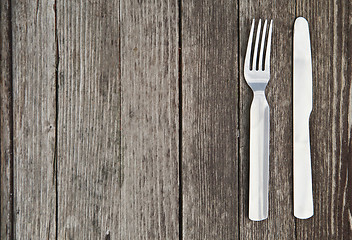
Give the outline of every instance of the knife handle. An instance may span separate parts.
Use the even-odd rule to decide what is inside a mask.
[[[270,126],[270,121],[269,106],[266,99],[264,91],[255,91],[250,111],[250,170],[249,189],[249,218],[254,221],[260,221],[266,219],[268,216],[268,196],[269,174],[269,142],[270,134],[269,130]]]
[[[294,213],[295,217],[302,219],[306,219],[313,216],[313,204],[312,183],[311,160],[310,146],[309,135],[309,113],[307,118],[301,122],[306,124],[300,124],[299,128],[300,135],[295,132],[294,137],[294,160],[293,164],[294,192]]]

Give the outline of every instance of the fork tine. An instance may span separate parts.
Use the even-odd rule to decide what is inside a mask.
[[[268,35],[267,46],[266,52],[265,65],[265,70],[271,71],[270,70],[270,60],[271,44],[272,30],[273,20],[271,20],[270,23],[269,31]]]
[[[252,43],[253,38],[254,26],[255,20],[253,19],[251,28],[249,37],[248,41],[246,54],[245,59],[245,63],[244,68],[249,70],[250,66],[249,67],[250,63],[250,59]]]
[[[263,56],[264,46],[266,34],[267,22],[267,20],[265,20],[263,28],[262,38],[260,50],[259,64],[259,68],[257,69],[262,70],[263,62]]]
[[[253,60],[252,69],[255,70],[257,69],[257,56],[259,41],[260,36],[261,24],[261,19],[259,19],[257,31],[255,45],[253,57]]]

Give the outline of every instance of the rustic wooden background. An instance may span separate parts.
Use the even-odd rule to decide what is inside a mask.
[[[352,3],[348,0],[245,1],[235,0],[80,0],[0,0],[1,72],[0,90],[1,126],[1,239],[274,239],[351,239],[352,233],[352,39]],[[270,175],[270,218],[261,222],[253,222],[248,219],[249,110],[252,94],[243,77],[243,60],[252,17],[274,19],[271,79],[266,92],[271,110]],[[311,124],[312,161],[315,216],[308,220],[298,220],[293,217],[292,174],[292,56],[293,24],[296,16],[304,16],[309,20],[312,41],[314,102]]]

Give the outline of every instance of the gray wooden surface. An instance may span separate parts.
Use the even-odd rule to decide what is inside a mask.
[[[120,135],[120,73],[119,64],[120,58],[119,51],[120,47],[119,36],[119,3],[109,1],[96,1],[83,4],[73,1],[56,1],[57,65],[57,112],[58,116],[57,129],[57,224],[57,239],[103,239],[108,234],[108,230],[116,236],[118,231],[121,184]]]
[[[182,200],[182,235],[184,239],[235,239],[239,237],[238,232],[239,221],[238,216],[238,141],[237,137],[238,119],[237,109],[238,71],[238,37],[236,29],[238,21],[234,14],[238,3],[229,1],[221,3],[209,0],[204,2],[196,1],[184,1],[182,7],[181,25],[182,35],[182,148],[182,163],[182,184],[181,194]]]
[[[349,239],[352,234],[352,187],[351,183],[352,161],[352,2],[339,0],[319,1],[298,0],[294,1],[182,0],[110,0],[71,1],[57,0],[1,0],[0,5],[0,134],[1,178],[0,239]],[[266,91],[270,109],[270,210],[268,219],[259,223],[248,220],[249,112],[252,94],[243,77],[243,61],[252,18],[273,18],[274,22],[271,68],[272,76]],[[305,16],[310,24],[313,65],[313,110],[310,121],[315,216],[305,221],[293,218],[292,173],[292,45],[294,19],[298,16]]]

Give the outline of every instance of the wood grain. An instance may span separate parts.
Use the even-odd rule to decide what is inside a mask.
[[[0,174],[0,239],[349,239],[352,234],[352,190],[351,183],[352,161],[352,54],[352,2],[335,0],[323,1],[246,1],[226,0],[214,1],[142,0],[82,1],[48,0],[44,1],[16,0],[2,0],[0,4]],[[249,153],[249,116],[252,94],[243,76],[243,63],[252,18],[274,19],[271,61],[271,77],[266,93],[270,108],[271,125],[270,146],[270,186],[269,219],[261,222],[253,222],[248,219]],[[298,220],[293,217],[292,152],[292,46],[294,20],[298,16],[306,16],[310,24],[313,65],[313,110],[310,121],[315,216],[308,220]]]
[[[56,64],[55,23],[54,0],[38,2],[25,0],[11,2],[13,11],[12,21],[13,73],[13,94],[14,158],[15,218],[15,237],[19,239],[35,239],[54,238],[56,229],[55,220],[55,209],[56,203],[54,167],[55,151],[55,120],[56,110],[55,105],[56,99],[55,88]]]
[[[350,1],[309,1],[297,0],[297,14],[306,17],[309,22],[312,46],[313,80],[313,110],[310,121],[312,159],[314,210],[314,216],[308,220],[296,220],[297,239],[350,239],[352,232],[352,190],[351,183],[352,161],[352,140],[351,136],[352,130],[352,63],[351,59],[352,49],[352,6]]]
[[[238,234],[238,152],[237,125],[238,93],[238,33],[238,14],[236,1],[182,1],[182,139],[182,207],[183,239],[238,239]]]
[[[91,1],[70,1],[56,0],[57,13],[58,55],[59,59],[58,72],[58,239],[116,239],[119,232],[119,221],[120,191],[122,181],[120,163],[120,87],[119,54],[119,1],[103,1],[99,0]]]
[[[13,236],[13,162],[13,136],[12,85],[12,50],[11,15],[11,5],[10,0],[0,2],[0,107],[1,111],[0,116],[0,124],[1,128],[0,135],[0,144],[1,148],[0,152],[1,160],[0,167],[1,165],[0,178],[1,187],[0,194],[0,201],[1,205],[0,212],[0,239],[11,239]]]
[[[292,173],[293,169],[292,164],[292,52],[293,23],[295,18],[295,7],[294,2],[280,1],[271,2],[269,1],[263,1],[259,3],[256,1],[240,2],[240,53],[241,58],[240,67],[241,71],[240,90],[240,168],[240,216],[241,220],[240,233],[240,239],[295,239],[295,225],[292,204],[293,196]],[[271,75],[269,83],[266,90],[266,94],[270,109],[270,165],[269,169],[270,173],[269,186],[269,217],[266,221],[256,222],[250,221],[248,217],[249,156],[249,117],[252,94],[250,89],[246,83],[243,74],[243,66],[251,22],[254,17],[258,23],[259,18],[274,20],[273,27],[271,59]]]
[[[120,229],[120,239],[179,239],[179,181],[178,177],[179,149],[179,126],[178,51],[178,8],[176,0],[163,0],[159,1],[147,0],[143,1],[133,0],[131,1],[121,1],[121,88],[122,98],[121,121],[121,132],[122,144],[121,149],[122,179],[121,198]]]

